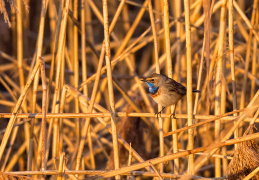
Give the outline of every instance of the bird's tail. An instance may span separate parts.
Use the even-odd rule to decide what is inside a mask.
[[[202,91],[198,90],[192,90],[192,92],[200,93]]]

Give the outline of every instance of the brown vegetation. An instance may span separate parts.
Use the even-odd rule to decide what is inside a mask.
[[[0,10],[1,14],[0,27],[0,138],[0,179],[79,179],[122,178],[135,179],[169,178],[192,179],[206,178],[233,179],[258,179],[259,163],[258,140],[259,136],[257,126],[259,110],[259,61],[259,1],[225,0],[170,0],[146,0],[140,1],[118,0],[41,0],[0,0]],[[187,96],[174,107],[167,108],[159,117],[154,114],[163,108],[155,104],[148,94],[146,87],[139,78],[150,76],[153,72],[165,74],[187,87]],[[201,94],[192,95],[192,89],[201,90]],[[176,107],[176,118],[170,116]]]

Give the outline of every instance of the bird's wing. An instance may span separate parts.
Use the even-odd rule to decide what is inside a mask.
[[[185,95],[186,93],[186,87],[181,84],[177,82],[172,79],[168,78],[165,82],[164,86],[170,91],[173,91],[182,95]]]

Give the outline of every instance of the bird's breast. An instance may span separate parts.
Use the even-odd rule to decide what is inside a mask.
[[[163,87],[160,87],[156,93],[152,93],[150,94],[152,98],[153,98],[155,102],[163,106],[163,107],[167,107],[177,103],[177,102],[184,96],[178,93],[169,91]]]
[[[154,93],[150,93],[152,98],[156,98],[156,97],[160,96],[160,90],[159,90]]]

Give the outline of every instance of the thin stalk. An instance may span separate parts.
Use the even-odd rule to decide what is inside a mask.
[[[49,79],[48,90],[47,94],[49,94],[49,97],[47,105],[49,105],[50,100],[52,97],[52,93],[51,93],[53,78],[54,74],[55,60],[58,49],[59,38],[60,28],[61,28],[62,16],[63,12],[62,14],[63,2],[65,1],[60,1],[59,5],[58,18],[56,26],[55,39],[54,47],[54,51],[51,58],[51,66],[49,75]],[[48,110],[48,107],[47,108]]]
[[[183,25],[178,21],[176,23],[176,38],[177,42],[176,55],[176,72],[175,70],[177,82],[181,82],[181,41],[182,32],[183,28],[182,29]],[[180,1],[176,0],[174,0],[174,6],[175,18],[177,18],[177,19],[181,17],[182,10],[182,6]],[[178,152],[178,145],[177,138],[178,140],[177,134],[173,135],[172,134],[173,142],[173,151],[174,153]],[[174,172],[175,174],[179,174],[180,172],[179,173],[180,163],[178,158],[174,159]],[[177,122],[175,118],[173,118],[171,122],[172,122],[172,131],[175,131],[177,128]],[[181,113],[182,111],[182,102],[181,100],[177,102],[178,108],[178,112]],[[176,109],[176,106],[175,107]]]
[[[224,75],[223,72],[223,66],[224,66],[223,62],[223,58],[225,38],[225,31],[226,27],[225,23],[226,15],[226,0],[223,0],[223,3],[221,7],[220,22],[219,36],[218,43],[218,57],[217,68],[216,81],[215,104],[215,115],[220,115],[223,113],[221,108],[221,104],[223,103],[221,99],[223,93],[222,91],[222,87],[224,86],[222,82],[223,82]],[[215,177],[221,177],[221,159],[219,158],[215,158]],[[220,133],[221,124],[219,119],[218,121],[215,122],[215,137],[218,137]]]
[[[82,170],[78,171],[74,170],[69,170],[66,168],[64,169],[66,170],[64,173],[74,180],[76,180],[75,176],[72,176],[76,174],[83,175],[93,175],[103,173],[106,171],[96,170]],[[31,172],[25,171],[15,171],[7,173],[3,173],[8,175],[10,175],[8,174],[15,175],[39,175],[43,174],[48,175],[57,175],[58,173],[58,171],[54,170],[49,170],[44,172],[38,171],[29,171]],[[123,173],[121,174],[127,176],[131,175],[135,176],[139,176],[139,178],[152,177],[157,177],[158,175],[158,174],[154,172],[140,171],[132,171],[127,173]],[[164,178],[170,178],[174,179],[179,178],[186,176],[187,175],[177,175],[170,173],[161,173],[160,175]],[[190,178],[195,179],[200,179],[205,177],[197,176],[190,176]],[[214,179],[212,178],[205,178],[208,179]],[[221,179],[223,179],[222,177]]]
[[[152,10],[153,10],[151,1],[148,2],[148,3],[150,19],[151,23],[152,29],[154,40],[154,49],[155,57],[156,73],[159,74],[160,74],[160,70],[158,54],[158,46],[157,35],[156,28],[155,24],[154,17]],[[160,151],[160,156],[164,156],[164,147],[163,130],[163,121],[161,117],[158,118],[159,124],[159,133]],[[160,173],[164,172],[163,171],[163,163],[161,163],[160,166]],[[162,109],[162,106],[160,105],[158,105],[158,111],[159,113]],[[155,171],[157,170],[153,168]]]
[[[170,37],[169,19],[169,13],[168,0],[164,0],[163,2],[164,10],[163,8],[164,14],[164,20],[165,36],[165,40],[166,48],[165,46],[166,51],[166,55],[167,59],[166,63],[167,67],[167,73],[169,78],[173,78],[172,60],[171,58]],[[160,148],[160,156],[164,156],[164,147],[163,130],[163,125],[161,117],[159,120],[159,130]],[[163,163],[161,163],[160,167],[160,171],[162,174],[163,170]],[[172,106],[171,109],[171,113],[173,113],[175,107]],[[177,123],[173,122],[175,126],[175,124]],[[176,145],[175,142],[174,145]],[[177,150],[177,147],[176,148]]]
[[[19,79],[21,90],[22,91],[23,91],[25,82],[24,81],[24,74],[22,65],[23,63],[23,35],[22,14],[23,14],[22,12],[21,1],[23,0],[17,0],[16,3],[18,12],[16,12],[17,26],[17,58],[18,64],[17,62],[19,74]],[[26,100],[23,105],[23,107],[24,105],[26,110]]]
[[[87,77],[87,68],[86,57],[85,50],[86,46],[85,39],[86,35],[85,30],[85,0],[82,0],[81,3],[81,53],[82,69],[82,80],[83,82],[86,81]],[[88,90],[87,85],[86,83],[83,87],[83,94],[86,96],[88,96]]]
[[[197,84],[197,88],[195,89],[200,90],[201,86],[202,71],[204,62],[204,55],[205,47],[206,39],[207,37],[205,33],[204,37],[201,56],[199,67],[198,78]],[[195,97],[194,109],[193,111],[194,115],[197,113],[198,109],[199,93],[197,93]],[[207,92],[207,106],[209,106],[209,102],[208,91]],[[207,55],[206,57],[207,63],[206,61],[206,65],[209,61],[209,56],[207,61],[207,58]],[[207,78],[208,76],[208,70],[207,72]],[[209,107],[206,107],[206,109],[209,109]],[[207,88],[208,90],[209,86],[207,86]],[[206,54],[208,54],[207,51]],[[206,50],[208,50],[207,48]],[[209,83],[207,84],[209,85]],[[207,47],[207,44],[206,45]]]
[[[87,136],[88,140],[88,143],[90,155],[91,167],[91,169],[96,169],[95,161],[93,145],[91,135],[91,130],[92,132],[91,127],[90,125],[89,127]]]
[[[109,97],[111,112],[111,117],[112,137],[113,142],[114,162],[114,167],[115,169],[119,169],[119,160],[118,141],[117,131],[116,122],[116,115],[114,100],[114,95],[112,81],[112,72],[111,68],[110,51],[110,44],[109,33],[108,14],[108,9],[107,0],[103,0],[103,11],[104,27],[105,47],[105,55],[107,70],[108,87]],[[115,179],[120,179],[120,176],[116,176]]]
[[[74,73],[74,80],[73,78],[74,84],[74,86],[77,90],[79,83],[79,67],[78,50],[78,29],[74,22],[73,27],[73,43],[72,47],[73,47],[72,55],[74,68],[73,67]],[[75,119],[76,125],[75,131],[76,137],[76,146],[78,146],[80,141],[80,123],[78,118]],[[73,18],[78,19],[78,0],[74,0],[73,3]],[[79,113],[79,103],[78,99],[75,99],[75,113]],[[83,33],[85,33],[84,31]],[[82,52],[84,52],[83,50]]]
[[[257,52],[256,54],[257,48],[257,41],[255,37],[253,39],[253,50],[252,65],[252,76],[253,74],[256,78],[256,73],[257,65],[256,61],[257,57]],[[255,80],[252,80],[251,83],[251,94],[250,99],[252,99],[255,93]],[[259,11],[257,7],[256,19],[255,17],[256,21],[255,19],[255,28],[258,32],[259,22]]]
[[[132,157],[131,146],[131,142],[130,144],[129,155],[128,161],[128,165],[129,167],[132,163]],[[127,180],[135,179],[134,178],[134,176],[130,175],[131,176],[127,176]],[[126,29],[125,26],[124,28]]]
[[[86,46],[85,41],[86,36],[85,31],[85,0],[81,1],[81,48],[82,70],[82,79],[84,82],[87,78],[87,67],[85,51]],[[90,133],[91,131],[89,126],[87,137],[88,135],[88,144],[90,152],[91,162],[91,168],[94,169],[95,169],[95,162],[93,150],[92,139]],[[88,97],[88,92],[87,83],[84,87],[83,85],[83,94]]]
[[[60,125],[61,123],[58,118],[54,118],[53,128],[53,132],[52,149],[52,157],[59,157],[59,152],[62,150],[59,150],[59,146],[60,138],[59,136],[60,132]],[[57,87],[59,92],[57,94],[56,99],[60,101],[61,96],[60,92],[62,87],[63,87],[64,83],[64,57],[65,43],[66,41],[64,40],[62,45],[61,52],[60,51],[61,56],[59,60],[58,59],[58,63],[60,63],[60,72],[58,76],[59,76],[59,80],[58,87]],[[53,107],[52,112],[57,113],[61,112],[60,111],[60,107],[61,105],[60,103],[56,103]]]
[[[22,92],[24,89],[24,83],[25,85],[23,66],[22,68],[23,60],[23,17],[24,19],[23,14],[22,5],[22,0],[17,0],[16,3],[18,12],[16,12],[17,26],[17,61],[19,76],[19,82],[21,90]],[[30,128],[28,123],[25,123],[24,129],[24,133],[26,141],[29,141],[30,137]],[[25,107],[23,108],[27,113],[27,103],[26,98],[21,105]],[[27,152],[29,152],[29,143],[28,146],[25,148],[27,148]]]
[[[23,92],[24,86],[24,74],[22,65],[23,63],[23,34],[22,17],[22,12],[21,1],[23,0],[17,0],[16,3],[18,12],[16,12],[17,26],[17,62],[19,74],[19,80],[21,89]],[[25,100],[23,105],[27,110],[26,105],[27,107],[26,102]]]
[[[63,13],[63,19],[61,23],[59,37],[57,50],[57,54],[55,60],[53,60],[57,62],[57,68],[55,82],[56,83],[55,88],[52,105],[52,112],[57,112],[58,110],[59,104],[56,104],[56,102],[59,98],[60,92],[59,94],[60,86],[61,67],[62,59],[62,50],[64,46],[62,45],[66,42],[64,41],[65,37],[65,32],[67,23],[69,3],[69,0],[66,0],[64,10],[62,13]],[[49,129],[47,137],[47,143],[48,141],[47,148],[46,158],[48,158],[49,146],[50,139],[51,135],[51,130],[53,123],[54,120],[52,118],[50,121]],[[53,154],[54,156],[52,157],[55,157],[57,151],[54,149]],[[56,147],[55,143],[53,147],[54,148]],[[56,141],[55,137],[53,140]]]
[[[187,100],[188,120],[188,124],[189,126],[193,124],[193,117],[192,98],[192,74],[191,47],[191,35],[190,16],[190,1],[188,0],[184,0],[185,18],[186,39],[186,49],[187,69]],[[194,172],[194,156],[195,155],[191,154],[188,159],[188,174],[193,174]],[[194,142],[193,131],[194,130],[190,129],[188,131],[188,149],[191,150],[193,149]]]
[[[106,109],[99,105],[95,103],[95,107],[98,111],[102,111],[99,113],[77,113],[79,114],[71,113],[48,113],[47,115],[47,119],[52,118],[73,118],[94,117],[103,117],[108,118],[106,117],[111,117],[110,113]],[[149,117],[156,118],[157,116],[153,113],[137,113],[131,112],[133,113],[123,112],[117,112],[117,117]],[[226,114],[229,115],[234,114],[248,109],[246,108],[242,109],[231,112],[225,114],[224,116],[220,117],[222,121],[232,121],[236,119],[238,117],[234,116],[225,116]],[[16,118],[29,118],[33,117],[38,118],[42,118],[42,114],[40,113],[31,114],[29,113],[18,113]],[[208,123],[209,122],[213,121],[209,118],[217,118],[214,120],[219,120],[219,116],[211,115],[196,115],[196,119],[203,120],[208,120]],[[175,119],[187,119],[189,115],[185,114],[177,114]],[[8,118],[12,117],[12,113],[0,113],[0,117],[3,118]],[[161,117],[164,118],[169,118],[171,114],[162,114]],[[252,118],[247,117],[243,119],[246,122],[250,122]],[[168,132],[170,133],[163,135],[166,136],[173,134],[173,132]],[[257,118],[255,122],[259,122],[259,118]],[[195,125],[192,125],[191,128],[196,127]],[[257,105],[253,108],[258,107]],[[91,102],[89,98],[88,100]],[[178,130],[175,131],[178,132]],[[199,122],[202,123],[204,122]]]
[[[50,1],[46,0],[43,0],[42,2],[41,13],[39,29],[38,37],[37,42],[36,57],[41,57],[42,52],[43,40],[44,33],[45,19],[48,3]],[[40,72],[38,71],[35,76],[33,86],[32,105],[32,113],[35,113],[36,107],[36,95],[38,87]],[[30,132],[29,151],[30,152],[32,153],[33,145],[33,136],[35,119],[32,119],[31,124]],[[29,155],[28,158],[28,163],[27,170],[33,170],[31,169],[32,167],[32,155]],[[40,62],[44,61],[42,58]],[[42,64],[41,62],[41,66],[42,66],[46,63]],[[45,65],[43,71],[45,72]],[[45,165],[44,167],[41,167],[44,169]],[[44,85],[45,87],[45,84]],[[45,154],[45,151],[44,152]]]
[[[42,138],[41,155],[42,156],[41,158],[42,160],[41,165],[41,169],[43,172],[46,168],[47,167],[46,162],[47,161],[46,156],[46,120],[47,108],[46,110],[47,104],[47,85],[45,69],[45,63],[44,58],[39,58],[40,60],[41,71],[42,87],[43,91],[42,100],[42,115],[43,115],[41,127],[41,136],[42,134],[41,140]]]
[[[39,32],[37,42],[36,57],[41,57],[42,52],[43,40],[44,33],[45,19],[48,3],[49,0],[44,0],[42,1],[41,16],[40,21]],[[37,73],[34,80],[33,89],[33,100],[32,109],[32,113],[35,113],[36,96],[39,80],[39,72],[37,72]]]
[[[64,160],[65,153],[63,151],[60,155],[59,160],[59,164],[58,175],[57,180],[61,180],[65,177],[63,177],[65,169],[64,168],[65,163]]]
[[[222,65],[222,80],[223,84],[222,82],[221,93],[221,114],[225,113],[226,109],[226,96],[227,87],[226,87],[227,85],[225,77],[226,77],[226,59],[224,55],[223,54]],[[225,175],[227,171],[228,162],[229,161],[225,158],[222,159],[223,175]],[[221,148],[222,155],[226,156],[227,155],[227,151],[226,147],[222,147],[222,150]],[[223,43],[223,49],[224,47],[223,51],[225,51],[226,47],[226,43]],[[224,35],[225,36],[226,36],[226,32],[225,30]],[[225,39],[226,37],[223,38]]]
[[[228,13],[229,21],[229,52],[230,54],[231,70],[232,88],[233,110],[236,110],[237,108],[237,103],[236,90],[236,86],[235,69],[234,51],[234,28],[233,30],[234,24],[234,20],[233,13],[234,15],[233,6],[233,0],[229,0],[229,4],[228,5],[229,9]],[[234,133],[234,137],[237,138],[238,136],[238,131],[237,129]],[[235,149],[237,148],[237,144],[235,144]],[[237,116],[237,114],[234,114],[234,116]]]
[[[250,58],[251,51],[252,35],[254,30],[253,28],[255,21],[256,10],[258,5],[258,0],[254,0],[252,15],[251,20],[251,27],[249,32],[249,36],[248,39],[246,52],[245,67],[245,72],[243,81],[242,85],[242,89],[240,103],[240,108],[243,108],[245,105],[245,101],[247,81],[248,71],[249,70]],[[235,1],[234,4],[235,8],[236,7],[235,5]]]
[[[59,121],[59,153],[60,155],[63,151],[63,142],[65,135],[63,131],[63,118],[60,118]],[[64,113],[64,108],[66,97],[67,90],[66,86],[63,86],[61,95],[60,106],[60,113]],[[70,143],[72,147],[75,147],[71,144],[73,143]],[[76,128],[76,125],[75,126]]]

